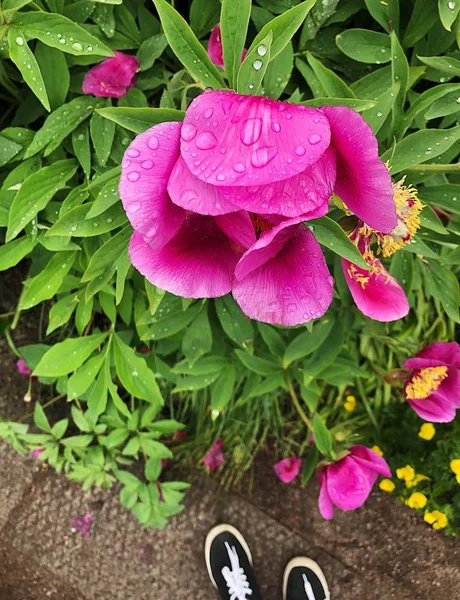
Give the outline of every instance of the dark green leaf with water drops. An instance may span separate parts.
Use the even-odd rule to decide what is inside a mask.
[[[242,94],[257,95],[270,60],[270,51],[273,35],[271,31],[263,38],[259,44],[249,52],[239,69],[237,77],[237,91]]]
[[[15,266],[26,256],[32,251],[36,244],[36,240],[26,236],[24,236],[1,246],[0,247],[0,271],[6,270]]]
[[[79,368],[103,342],[108,335],[105,333],[97,333],[92,335],[78,338],[70,338],[54,345],[47,351],[33,371],[34,375],[42,377],[58,377],[69,374]]]
[[[184,117],[184,112],[174,109],[156,108],[112,107],[97,110],[98,114],[113,121],[128,130],[137,133],[141,133],[153,126],[159,123],[170,121],[182,121]]]
[[[441,21],[443,25],[446,30],[450,31],[453,24],[459,14],[460,10],[460,4],[458,1],[450,0],[438,0],[438,8]]]
[[[242,312],[231,296],[225,296],[215,300],[216,309],[221,325],[228,337],[242,347],[251,351],[253,346],[253,327],[251,321]]]
[[[328,96],[339,98],[353,98],[354,94],[347,84],[335,73],[331,70],[327,68],[309,52],[307,52],[307,60],[314,73]]]
[[[230,87],[234,87],[236,83],[246,39],[251,9],[251,0],[223,0],[220,19],[221,37],[225,68],[229,81]]]
[[[400,82],[396,82],[383,94],[373,107],[363,111],[362,116],[371,127],[375,135],[377,134],[392,110],[400,89]]]
[[[65,102],[69,90],[70,78],[69,69],[64,54],[58,50],[37,41],[34,54],[39,66],[45,85],[50,105],[52,110],[56,109]]]
[[[419,60],[430,67],[431,67],[444,73],[446,73],[452,77],[456,76],[459,77],[460,75],[460,60],[455,58],[446,56],[436,57],[430,57],[418,56]]]
[[[289,43],[274,59],[270,61],[264,78],[264,90],[267,95],[274,99],[278,99],[284,91],[291,77],[294,64],[294,56],[292,43]]]
[[[114,138],[116,126],[114,122],[109,120],[98,114],[94,113],[91,118],[90,125],[90,133],[93,144],[99,163],[103,166],[105,165],[110,155]]]
[[[363,29],[350,29],[343,32],[336,37],[336,43],[340,50],[349,57],[360,62],[372,64],[382,64],[391,61],[391,55],[390,38],[385,34]]]
[[[51,236],[56,235],[60,235],[78,237],[92,237],[101,235],[127,223],[127,218],[122,206],[118,204],[109,208],[101,215],[91,218],[87,217],[93,203],[88,203],[84,205],[76,207],[67,213],[61,218],[48,230],[47,235]]]
[[[164,34],[160,33],[150,37],[142,42],[137,53],[137,57],[139,61],[139,70],[144,71],[151,68],[156,60],[159,58],[167,46],[168,43]]]

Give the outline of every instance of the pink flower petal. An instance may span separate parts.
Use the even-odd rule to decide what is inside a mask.
[[[445,423],[450,422],[456,417],[456,406],[454,402],[436,391],[427,398],[418,400],[407,400],[412,409],[417,413],[419,417],[429,422],[436,422]]]
[[[289,326],[300,324],[323,315],[332,301],[333,281],[329,274],[325,260],[318,243],[308,228],[297,224],[303,217],[297,217],[283,222],[262,234],[255,244],[243,255],[236,268],[233,295],[245,314],[254,319],[268,323]]]
[[[210,448],[205,456],[202,461],[204,465],[208,467],[212,471],[213,471],[223,464],[224,460],[223,444],[223,440],[219,438]]]
[[[25,359],[21,358],[16,362],[16,366],[17,370],[21,375],[28,376],[31,374],[31,370],[27,365]]]
[[[325,468],[319,472],[320,488],[320,492],[318,501],[319,509],[320,513],[324,519],[329,520],[333,519],[334,513],[334,506],[328,492],[327,479],[327,468]]]
[[[274,465],[274,470],[279,479],[284,483],[290,483],[296,478],[299,473],[301,466],[301,459],[297,457],[288,457],[281,460]]]
[[[219,228],[212,217],[189,214],[176,235],[166,244],[160,248],[152,249],[136,231],[130,240],[129,251],[132,263],[152,284],[173,294],[187,298],[209,298],[222,296],[230,292],[234,270],[242,251]]]
[[[98,97],[106,97],[121,98],[126,94],[128,89],[134,86],[134,76],[139,67],[139,63],[136,57],[115,51],[115,57],[111,57],[107,58],[97,65],[88,70],[83,80],[82,89],[84,94],[91,94]]]
[[[243,186],[269,184],[297,175],[318,160],[330,144],[330,129],[328,121],[322,112],[316,109],[277,101],[262,97],[241,95],[226,91],[210,91],[202,94],[193,101],[186,113],[182,131],[181,154],[192,173],[204,181],[219,186]]]
[[[235,243],[242,248],[247,249],[256,242],[256,235],[250,217],[246,211],[239,210],[241,211],[215,217],[215,221],[219,228]]]
[[[168,182],[168,192],[172,201],[177,205],[187,210],[204,215],[220,215],[234,212],[239,210],[239,206],[233,204],[221,194],[219,187],[206,183],[191,173],[183,159],[180,156],[174,167]]]
[[[179,155],[179,140],[181,124],[173,122],[156,125],[136,137],[127,149],[123,159],[119,191],[123,206],[135,231],[142,235],[152,248],[160,247],[167,243],[177,232],[185,218],[186,213],[180,208],[171,202],[167,193],[168,180]]]
[[[300,173],[287,179],[263,185],[224,187],[218,188],[230,202],[249,211],[261,214],[279,214],[290,217],[306,214],[327,202],[334,190],[336,175],[336,161],[334,149],[327,149],[317,162],[310,166]]]
[[[434,342],[420,352],[414,357],[404,362],[404,367],[409,368],[420,369],[430,367],[443,366],[460,367],[460,345],[456,342]]]
[[[372,228],[383,233],[389,233],[397,224],[397,219],[390,172],[379,157],[377,140],[370,127],[358,113],[347,107],[339,106],[321,107],[329,121],[332,135],[331,144],[337,152],[337,175],[336,192],[352,212]]]
[[[348,447],[354,460],[365,470],[377,473],[387,478],[391,478],[391,472],[388,464],[384,458],[372,450],[362,445],[355,445]]]
[[[387,322],[397,320],[406,316],[410,309],[406,294],[395,278],[390,275],[386,269],[382,267],[382,271],[378,273],[372,273],[361,268],[342,258],[342,265],[344,276],[356,305],[364,315],[376,321]],[[382,266],[380,261],[376,261],[376,265]],[[363,278],[370,278],[367,282]]]
[[[343,510],[354,510],[363,505],[367,499],[378,474],[371,475],[359,466],[351,456],[347,456],[339,461],[326,467],[327,469],[327,478],[326,483],[329,496],[334,504]]]
[[[220,25],[218,23],[212,30],[208,41],[207,52],[209,57],[213,63],[220,67],[224,68],[223,54],[223,50]]]

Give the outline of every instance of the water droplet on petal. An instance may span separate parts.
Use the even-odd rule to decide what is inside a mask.
[[[244,164],[240,162],[237,162],[233,167],[234,170],[239,173],[242,173],[246,171],[246,168]]]
[[[245,120],[242,124],[240,131],[240,138],[243,144],[247,146],[251,145],[257,142],[261,135],[263,123],[261,118],[250,118]]]
[[[158,138],[154,135],[152,135],[147,141],[147,145],[150,149],[155,150],[159,147],[159,142]]]
[[[256,150],[251,158],[251,164],[257,168],[261,168],[265,166],[276,156],[277,152],[276,148],[270,147],[261,147]]]
[[[128,204],[126,207],[128,213],[133,214],[139,211],[141,207],[141,206],[140,202],[135,202]]]
[[[197,196],[196,192],[194,190],[186,189],[188,190],[184,190],[180,197],[181,201],[185,204],[187,204],[195,200],[196,200]]]
[[[150,160],[146,160],[141,163],[141,168],[148,170],[154,167],[154,162]]]
[[[271,125],[271,129],[275,132],[280,132],[281,128],[280,124],[277,122],[273,122]]]
[[[134,158],[138,157],[140,154],[139,150],[135,148],[129,148],[126,152],[127,156]]]
[[[222,103],[222,108],[225,114],[227,114],[230,110],[232,106],[232,102],[227,100]]]
[[[295,151],[295,152],[298,156],[302,156],[304,155],[306,151],[304,147],[299,145],[300,146],[296,146]]]
[[[197,129],[193,124],[187,123],[182,126],[181,131],[181,137],[184,141],[189,142],[194,138],[197,132]]]
[[[140,176],[139,172],[135,171],[131,171],[127,176],[127,177],[130,182],[134,182],[138,180]]]
[[[219,181],[223,181],[227,178],[221,173],[220,173],[216,176],[216,180]]]
[[[310,136],[309,136],[308,140],[310,144],[315,145],[319,143],[322,139],[322,137],[318,134],[314,134]]]
[[[211,107],[205,111],[203,116],[207,119],[211,118],[214,112],[214,109]]]
[[[216,136],[211,132],[203,132],[197,137],[196,144],[197,147],[202,150],[208,150],[213,148],[217,146],[218,142]]]

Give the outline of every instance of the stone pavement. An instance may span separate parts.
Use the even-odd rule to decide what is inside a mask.
[[[198,479],[188,495],[186,510],[161,531],[143,531],[132,516],[120,506],[114,492],[83,493],[78,486],[46,470],[32,458],[19,456],[7,447],[0,447],[0,600],[217,600],[203,565],[202,546],[208,528],[219,522],[229,522],[243,531],[251,547],[265,600],[280,600],[281,576],[286,560],[299,553],[307,553],[321,564],[330,583],[332,600],[458,600],[460,596],[460,551],[455,542],[429,528],[417,515],[380,493],[375,493],[365,508],[353,513],[338,513],[333,522],[322,521],[316,507],[317,490],[314,483],[304,491],[293,485],[287,486],[275,480],[269,465],[263,462],[256,468],[253,494],[248,498],[245,484],[242,490],[229,494],[208,480]],[[94,514],[93,537],[85,539],[71,531],[70,518],[87,512]]]

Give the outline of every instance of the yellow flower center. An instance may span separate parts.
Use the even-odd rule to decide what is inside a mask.
[[[438,389],[443,380],[447,377],[448,368],[444,365],[439,367],[430,367],[422,369],[413,377],[407,385],[405,390],[406,398],[411,400],[416,399],[425,399]]]

